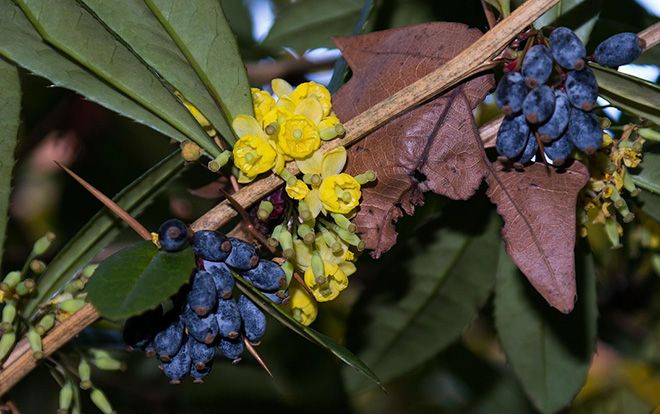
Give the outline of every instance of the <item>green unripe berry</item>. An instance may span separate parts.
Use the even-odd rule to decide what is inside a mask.
[[[365,172],[354,177],[359,184],[362,185],[375,181],[377,177],[375,172],[373,170],[369,170]]]
[[[72,299],[68,299],[60,303],[59,306],[60,310],[71,314],[77,312],[78,310],[84,306],[85,302],[83,299],[73,298]]]
[[[112,408],[109,401],[105,395],[101,390],[95,388],[90,392],[90,397],[92,401],[103,414],[113,414],[116,412]]]
[[[55,317],[52,313],[48,313],[42,317],[36,325],[34,329],[39,335],[43,335],[50,330],[54,326],[55,322]]]
[[[91,367],[85,357],[81,357],[78,367],[78,374],[80,381],[80,385],[79,383],[80,388],[85,390],[92,387],[91,376]]]
[[[260,202],[257,213],[257,217],[262,221],[267,221],[271,214],[272,214],[274,208],[273,203],[267,200],[264,200]]]
[[[67,381],[60,390],[59,397],[59,408],[58,413],[66,413],[70,409],[73,400],[74,392],[74,387],[72,381]]]
[[[32,251],[33,254],[38,256],[44,254],[48,249],[55,238],[55,234],[49,231],[46,235],[40,238],[34,243]]]
[[[228,163],[231,157],[231,151],[224,151],[214,159],[208,162],[207,166],[209,170],[213,172],[217,172]]]
[[[9,354],[13,348],[16,341],[16,335],[15,330],[11,332],[4,332],[0,338],[0,361],[4,361]]]
[[[35,328],[30,328],[26,335],[28,342],[31,348],[33,357],[37,360],[43,359],[44,356],[41,336],[33,329]]]
[[[21,272],[17,271],[12,271],[7,274],[0,285],[0,289],[5,292],[7,292],[12,289],[15,288],[20,281],[22,276]]]

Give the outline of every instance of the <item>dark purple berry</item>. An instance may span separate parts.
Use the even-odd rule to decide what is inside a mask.
[[[177,354],[175,354],[171,361],[162,365],[164,374],[170,379],[170,384],[176,384],[180,383],[182,379],[190,373],[191,367],[191,358],[189,350],[188,340],[186,339],[180,348]]]
[[[286,276],[284,271],[277,263],[267,260],[262,259],[255,268],[248,270],[243,273],[243,277],[256,288],[262,291],[269,292],[275,292],[285,287],[286,283]]]
[[[522,104],[527,93],[527,89],[525,86],[524,79],[520,73],[516,72],[509,72],[503,76],[497,86],[495,93],[495,97],[496,103],[504,115],[509,116],[519,113],[522,109]]]
[[[645,43],[635,33],[627,32],[617,34],[606,39],[597,46],[594,53],[594,58],[596,62],[602,65],[610,67],[617,67],[623,65],[629,64],[639,57],[642,52]]]
[[[241,270],[245,270],[253,268],[258,264],[259,258],[253,245],[237,238],[230,237],[227,239],[231,242],[232,248],[229,256],[225,259],[225,263],[229,266]]]
[[[602,136],[603,132],[599,120],[597,116],[591,112],[585,112],[572,107],[568,128],[566,135],[568,135],[570,139],[576,147],[588,154],[595,152],[602,145]]]
[[[243,327],[244,333],[248,340],[253,343],[258,343],[266,332],[266,318],[264,314],[258,306],[248,298],[245,296],[241,296],[238,301],[238,307],[243,323]]]
[[[182,319],[189,335],[198,341],[207,344],[212,344],[219,332],[219,330],[215,314],[210,314],[204,317],[200,317],[189,307],[187,305],[182,314]]]
[[[595,105],[598,95],[598,87],[596,78],[591,68],[587,67],[580,71],[572,71],[568,73],[566,80],[566,93],[571,104],[577,108],[587,111],[592,110]]]
[[[523,165],[527,164],[532,161],[532,158],[536,155],[538,147],[537,141],[533,133],[528,136],[527,142],[523,151],[519,158],[515,160],[515,164],[514,165],[518,168]]]
[[[271,301],[277,304],[281,304],[286,302],[289,298],[289,294],[287,290],[281,290],[274,293],[263,292],[264,296],[268,297]]]
[[[192,239],[193,253],[204,260],[219,261],[225,261],[231,250],[231,244],[223,234],[219,232],[210,230],[202,230],[194,233]]]
[[[193,277],[192,285],[187,297],[187,302],[190,307],[197,315],[202,316],[206,315],[214,309],[217,301],[217,296],[215,284],[211,273],[199,270],[195,273]]]
[[[539,124],[547,121],[551,116],[554,110],[555,104],[555,96],[553,91],[548,85],[541,85],[531,90],[528,94],[523,103],[523,113],[527,121],[532,124]]]
[[[241,316],[236,301],[233,299],[219,299],[216,313],[216,317],[219,328],[219,332],[222,337],[231,338],[236,338],[239,334],[241,326]]]
[[[206,370],[211,367],[211,362],[215,355],[215,347],[198,341],[190,337],[188,344],[193,367],[191,371],[191,376],[193,371],[202,371]]]
[[[155,336],[164,325],[163,310],[161,305],[156,308],[145,312],[139,315],[129,318],[125,323],[123,331],[123,339],[129,348],[145,351],[147,347],[153,348],[152,342]]]
[[[212,362],[209,362],[206,368],[202,369],[201,370],[197,369],[193,366],[190,371],[190,375],[193,379],[194,384],[200,384],[204,383],[204,378],[208,376],[210,373],[212,369]]]
[[[240,361],[242,354],[244,350],[244,345],[242,336],[233,339],[227,338],[220,338],[218,345],[218,349],[222,355],[236,363],[236,362]]]
[[[547,82],[552,72],[553,66],[553,59],[549,49],[545,46],[541,45],[534,45],[526,52],[521,69],[522,75],[524,76],[526,85],[530,88],[534,88]]]
[[[183,342],[184,336],[184,328],[183,324],[177,316],[176,320],[172,321],[165,329],[156,334],[154,341],[154,350],[158,355],[160,360],[167,363],[179,350]]]
[[[548,158],[552,160],[555,165],[561,165],[567,160],[571,153],[573,149],[573,144],[569,137],[567,132],[560,137],[556,140],[544,146],[544,151]]]
[[[210,273],[214,281],[218,297],[226,299],[230,298],[235,284],[235,280],[230,270],[225,263],[219,262],[203,261],[203,265],[205,270]]]
[[[496,149],[499,154],[507,158],[512,159],[518,156],[523,150],[530,130],[525,118],[522,114],[513,118],[504,118],[498,132],[496,140]]]
[[[168,252],[175,252],[180,250],[187,246],[188,242],[188,228],[181,220],[175,219],[171,219],[164,222],[160,227],[158,233],[158,239],[162,249]]]
[[[552,116],[545,123],[538,127],[537,132],[539,133],[539,137],[542,142],[547,143],[559,137],[566,130],[568,123],[570,111],[570,106],[567,95],[560,91],[555,91],[555,104]]]
[[[582,70],[585,66],[586,47],[573,31],[565,27],[557,27],[551,34],[548,39],[553,57],[558,64],[564,68],[570,70]]]

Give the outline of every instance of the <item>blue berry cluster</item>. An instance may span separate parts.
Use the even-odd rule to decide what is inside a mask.
[[[586,62],[590,60],[609,67],[615,67],[630,63],[641,54],[644,44],[634,33],[620,33],[605,40],[599,44],[592,56],[587,57],[585,46],[573,31],[565,27],[560,27],[553,30],[547,39],[540,34],[527,40],[537,44],[527,45],[522,58],[502,78],[496,87],[496,103],[505,116],[497,135],[496,151],[518,168],[532,161],[539,149],[556,165],[562,165],[576,148],[588,154],[595,152],[602,145],[602,131],[598,117],[593,112],[598,94],[598,87],[595,75]]]
[[[157,356],[161,362],[160,367],[174,385],[190,374],[195,383],[201,383],[211,370],[216,355],[221,355],[236,363],[240,361],[247,341],[256,346],[266,332],[266,317],[259,307],[246,296],[234,294],[235,281],[232,272],[236,272],[276,303],[281,303],[288,298],[285,273],[279,265],[269,260],[260,259],[256,248],[251,244],[215,231],[206,230],[195,232],[190,238],[187,226],[178,219],[167,220],[160,228],[158,238],[162,249],[168,252],[180,251],[190,243],[197,260],[197,266],[188,285],[172,298],[172,309],[165,311],[162,306],[126,320],[123,337],[130,348],[142,350],[149,356]]]

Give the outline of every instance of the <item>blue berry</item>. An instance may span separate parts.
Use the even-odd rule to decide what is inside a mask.
[[[569,72],[566,79],[566,92],[569,100],[572,105],[584,111],[588,111],[592,110],[596,102],[598,95],[598,87],[596,78],[591,69],[592,68],[586,67],[582,70]]]
[[[185,340],[178,352],[171,360],[170,362],[162,365],[164,374],[170,379],[170,384],[176,384],[180,383],[182,379],[190,373],[191,367],[191,358],[189,350],[188,340]]]
[[[193,367],[191,371],[191,376],[194,371],[202,371],[206,370],[211,367],[211,362],[215,355],[215,347],[198,341],[190,337],[188,344]]]
[[[184,337],[184,328],[183,324],[177,316],[176,320],[172,321],[166,328],[157,334],[154,339],[154,349],[162,362],[169,362],[173,356],[177,353],[182,345]]]
[[[225,263],[219,262],[203,261],[203,265],[205,270],[210,273],[214,281],[218,297],[225,299],[231,298],[235,284],[235,280],[230,270]]]
[[[162,249],[168,252],[175,252],[184,248],[188,243],[188,228],[181,220],[175,219],[171,219],[164,222],[160,227],[158,233],[158,239]]]
[[[498,132],[496,140],[496,149],[499,154],[507,158],[515,158],[523,151],[527,138],[530,132],[529,127],[524,116],[522,114],[513,118],[504,118]]]
[[[570,111],[570,106],[567,95],[560,91],[555,91],[555,104],[553,113],[549,120],[537,128],[537,131],[542,142],[549,142],[559,137],[566,130],[568,123]]]
[[[228,239],[230,242],[232,247],[229,256],[225,259],[225,263],[229,266],[241,270],[245,270],[250,269],[256,266],[260,258],[257,256],[255,247],[251,244],[237,238],[229,237]]]
[[[264,296],[268,297],[271,301],[277,304],[281,304],[286,302],[289,298],[289,294],[287,290],[281,290],[274,293],[262,292]]]
[[[585,66],[586,47],[573,31],[565,27],[557,27],[551,34],[548,39],[553,57],[558,64],[564,68],[570,70],[582,70]]]
[[[627,32],[617,34],[606,39],[597,46],[594,53],[594,58],[596,62],[602,65],[610,67],[616,67],[631,63],[641,55],[644,43],[635,33]]]
[[[145,312],[139,315],[129,318],[125,323],[123,330],[123,339],[130,349],[136,349],[146,351],[148,347],[153,350],[153,339],[162,327],[163,323],[163,310],[161,305],[156,308]]]
[[[193,253],[204,260],[219,261],[225,261],[231,250],[231,244],[223,234],[219,232],[210,230],[202,230],[194,233],[192,239]]]
[[[248,270],[243,273],[243,277],[256,288],[262,291],[269,292],[275,292],[285,287],[286,283],[286,276],[284,271],[277,263],[267,260],[261,259],[255,268]]]
[[[576,147],[588,154],[595,152],[602,145],[602,136],[603,132],[597,116],[591,112],[585,112],[572,107],[568,128],[566,135],[568,135],[570,139]]]
[[[538,146],[537,141],[533,133],[528,136],[528,138],[525,147],[520,157],[515,160],[515,167],[519,168],[523,165],[528,164],[537,153]]]
[[[216,313],[216,317],[219,328],[219,332],[222,337],[230,338],[234,338],[238,337],[241,326],[241,316],[236,301],[233,299],[222,299],[218,301],[218,307]]]
[[[527,89],[525,86],[524,79],[520,73],[516,72],[509,72],[503,76],[497,86],[495,93],[495,97],[496,103],[504,115],[509,116],[519,113],[522,109],[522,105],[526,95],[527,95]]]
[[[250,299],[245,296],[241,296],[238,300],[238,307],[243,323],[243,327],[244,333],[248,340],[253,343],[258,343],[266,332],[266,318],[263,312]]]
[[[197,315],[202,316],[206,315],[214,309],[217,299],[216,289],[214,280],[210,273],[205,271],[200,270],[195,273],[193,277],[192,285],[187,297],[187,302],[190,307]]]
[[[549,49],[545,46],[541,45],[534,45],[526,52],[521,69],[522,75],[524,76],[526,85],[531,88],[544,84],[550,77],[553,67],[553,59]]]
[[[207,344],[212,344],[218,334],[219,330],[217,323],[215,314],[210,314],[204,317],[200,317],[189,307],[187,305],[182,315],[182,319],[190,336],[200,342]]]
[[[523,103],[523,113],[527,121],[531,124],[539,124],[548,120],[551,116],[554,110],[555,104],[555,96],[553,91],[548,85],[541,85],[531,90],[526,97]]]
[[[547,156],[552,160],[555,165],[561,165],[567,160],[573,149],[573,144],[568,135],[567,132],[560,137],[556,140],[544,146],[544,151]]]
[[[199,384],[204,383],[204,378],[210,374],[212,367],[212,362],[209,362],[206,367],[206,368],[200,370],[193,367],[190,371],[190,374],[193,379],[194,384]]]
[[[222,355],[236,363],[240,361],[244,348],[243,338],[239,334],[239,337],[233,339],[227,338],[221,338],[218,344],[218,349]]]

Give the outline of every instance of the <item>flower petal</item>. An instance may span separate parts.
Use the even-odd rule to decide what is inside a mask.
[[[323,155],[322,164],[322,176],[325,177],[341,173],[345,166],[347,159],[347,155],[346,150],[342,145],[327,152]]]
[[[264,132],[259,123],[254,117],[242,114],[235,117],[232,123],[232,126],[239,138],[248,135],[250,135],[267,139],[268,135]]]
[[[320,192],[316,189],[312,189],[305,198],[305,202],[310,210],[313,217],[317,217],[321,211],[323,207],[320,197]]]
[[[316,126],[320,122],[323,116],[323,108],[319,102],[316,98],[310,97],[312,98],[306,98],[300,101],[300,102],[296,107],[294,113],[297,115],[303,115],[309,118]]]
[[[306,158],[296,160],[296,163],[300,171],[304,174],[322,174],[322,162],[323,156],[319,150],[317,150],[312,153],[312,155]]]
[[[276,78],[271,81],[271,88],[280,99],[285,96],[289,96],[293,91],[293,87],[289,83],[284,80],[279,78]]]

